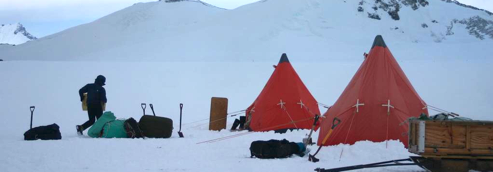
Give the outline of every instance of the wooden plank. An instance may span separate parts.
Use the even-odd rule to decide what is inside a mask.
[[[414,145],[417,145],[418,143],[418,136],[419,130],[418,129],[419,123],[414,123]]]
[[[408,131],[410,132],[409,137],[409,143],[408,148],[409,152],[417,154],[420,152],[418,152],[417,137],[417,124],[415,123],[409,123],[410,130]]]
[[[422,155],[462,155],[487,156],[493,156],[493,151],[485,149],[473,149],[469,150],[465,149],[461,149],[441,148],[425,148],[425,153],[419,154]]]
[[[415,126],[416,124],[411,123],[409,124],[410,128],[410,133],[409,138],[410,136],[409,141],[409,146],[418,144],[416,142],[416,128]]]
[[[456,125],[467,125],[476,126],[489,125],[493,125],[493,121],[440,121],[426,120],[427,126],[430,123],[440,124],[444,124],[453,123]],[[411,121],[414,122],[419,122],[419,120],[415,120],[417,121]]]
[[[482,159],[493,160],[493,156],[470,156],[462,155],[464,156],[458,155],[449,155],[445,156],[433,155],[422,155],[422,157],[427,158],[433,158],[450,159]]]
[[[466,140],[466,149],[469,150],[471,149],[471,128],[470,130],[471,126],[469,125],[467,125],[466,130],[466,135],[467,133]]]
[[[449,131],[449,126],[445,125],[439,125],[432,123],[428,123],[426,124],[426,128],[425,139],[426,137],[425,143],[425,147],[442,148],[446,148],[450,147],[451,143],[451,137],[452,133],[450,132]]]
[[[228,104],[228,99],[226,98],[212,97],[211,102],[210,121],[209,126],[209,130],[211,130],[218,131],[222,129],[226,129],[227,112]]]
[[[453,125],[451,126],[452,134],[452,146],[450,147],[464,149],[466,146],[466,126],[464,125]]]
[[[491,126],[486,126],[482,125],[484,126],[471,126],[471,149],[485,149],[492,150],[493,148],[493,127]]]

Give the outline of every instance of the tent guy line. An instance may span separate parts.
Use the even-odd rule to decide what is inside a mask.
[[[241,133],[228,136],[218,138],[204,141],[196,143],[197,144],[209,143],[213,143],[216,142],[233,138],[242,136],[244,135],[256,133],[257,132],[252,132],[248,131],[250,132]],[[273,129],[269,129],[272,128],[278,127],[295,123],[298,123],[308,121],[313,119],[316,117],[310,117],[305,119],[294,121],[287,123],[275,126],[269,127],[269,128],[265,128],[265,130],[271,130]]]

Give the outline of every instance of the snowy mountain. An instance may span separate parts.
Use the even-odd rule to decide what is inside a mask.
[[[307,61],[322,61],[330,59],[360,59],[363,52],[368,51],[375,35],[381,34],[396,54],[414,53],[413,59],[447,59],[492,58],[483,53],[475,54],[475,52],[489,51],[493,41],[493,16],[490,12],[461,4],[450,0],[344,0],[333,1],[317,0],[267,0],[247,5],[231,10],[226,10],[195,0],[182,0],[170,2],[164,1],[136,4],[90,23],[82,25],[3,51],[11,60],[25,60],[130,61],[265,61],[284,52]],[[439,51],[444,52],[439,56],[429,56],[429,51]]]
[[[19,23],[14,23],[16,24],[1,24],[0,27],[0,44],[7,44],[16,45],[24,43],[28,41],[38,39],[35,37],[27,32],[23,25]]]

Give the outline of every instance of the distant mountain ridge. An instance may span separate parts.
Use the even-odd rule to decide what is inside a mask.
[[[400,18],[399,11],[403,8],[410,8],[415,11],[421,8],[425,8],[430,5],[428,0],[360,0],[358,8],[358,12],[365,12],[368,14],[368,18],[379,20],[381,19],[378,11],[382,10],[387,13],[394,20],[398,21]],[[445,21],[450,23],[447,27],[446,35],[450,36],[454,34],[453,29],[454,25],[460,24],[465,25],[470,34],[475,37],[482,40],[488,38],[493,39],[493,13],[486,10],[477,8],[473,6],[463,4],[455,0],[440,0],[447,3],[451,3],[467,8],[483,12],[490,15],[492,17],[482,17],[478,15],[472,16],[468,18],[460,19],[453,19],[450,21]],[[428,28],[430,24],[436,23],[440,22],[436,20],[432,20],[431,23],[424,22],[420,25],[424,28]],[[372,8],[368,9],[369,5]],[[435,42],[441,42],[440,40]]]
[[[14,23],[16,24],[1,24],[0,27],[0,44],[7,44],[16,45],[24,43],[28,41],[37,39],[37,38],[29,33],[23,25],[19,23]]]
[[[211,4],[204,2],[200,0],[164,0],[164,2],[168,3],[183,2],[183,1],[192,2],[200,3],[207,6],[218,8],[220,8]],[[163,0],[158,0],[161,1]],[[225,8],[221,8],[222,9],[223,9]]]
[[[484,54],[476,55],[467,55],[462,49],[455,47],[465,43],[471,44],[469,52],[489,51],[487,47],[493,40],[493,15],[488,11],[465,5],[453,0],[339,0],[335,1],[319,0],[265,0],[242,6],[232,10],[222,9],[198,0],[167,0],[159,2],[139,3],[101,18],[93,22],[74,27],[58,33],[15,47],[3,49],[3,53],[16,60],[64,60],[142,61],[264,61],[285,52],[310,61],[333,59],[358,59],[376,35],[382,35],[389,45],[399,45],[392,51],[409,53],[409,49],[414,49],[413,53],[419,53],[415,59],[462,57],[487,58]],[[444,51],[442,57],[429,57],[425,51]]]
[[[493,16],[493,13],[487,10],[478,8],[473,6],[464,4],[459,2],[460,1],[454,0],[442,0],[442,1],[450,3],[454,3],[461,6],[477,10],[486,12],[488,14]]]

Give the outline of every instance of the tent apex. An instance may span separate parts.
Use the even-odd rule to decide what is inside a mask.
[[[385,48],[387,47],[384,41],[382,36],[381,35],[377,35],[375,38],[373,45],[372,44],[372,49],[376,46],[384,47]]]
[[[283,53],[279,62],[279,63],[288,62],[289,63],[288,57],[287,57],[286,53]]]

